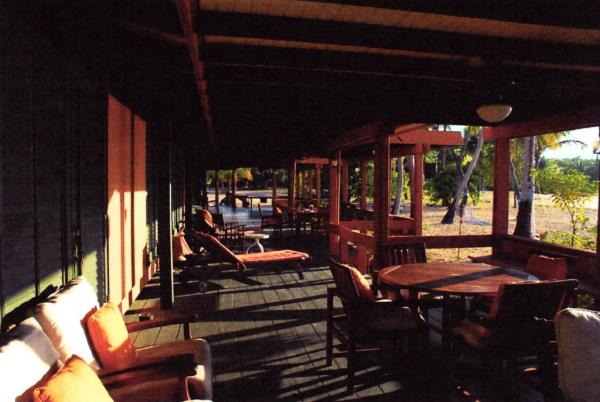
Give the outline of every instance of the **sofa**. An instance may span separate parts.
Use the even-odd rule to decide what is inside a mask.
[[[554,319],[555,324],[558,354],[558,377],[561,390],[566,402],[593,402],[600,401],[600,312],[578,308],[568,308],[559,312]]]
[[[100,308],[94,290],[82,276],[73,280],[33,308],[30,316],[2,335],[0,339],[0,401],[56,400],[40,398],[38,394],[48,388],[48,384],[53,381],[74,362],[84,366],[97,378],[113,401],[153,401],[212,400],[211,350],[207,342],[199,338],[192,338],[189,328],[190,318],[177,313],[163,314],[158,311],[153,319],[125,324],[119,310],[108,304]],[[96,327],[89,326],[95,317],[106,311],[116,314],[124,331],[130,332],[180,322],[184,324],[185,339],[143,348],[134,348],[125,332],[127,350],[118,351],[112,362],[108,360],[98,339],[105,341]]]

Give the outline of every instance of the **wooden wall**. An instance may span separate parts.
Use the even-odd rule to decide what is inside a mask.
[[[0,157],[1,168],[0,175],[0,316],[4,315],[51,284],[59,285],[82,272],[104,298],[104,240],[106,132],[106,94],[87,78],[84,69],[74,61],[68,61],[47,42],[32,32],[30,21],[14,13],[3,2],[0,8]]]

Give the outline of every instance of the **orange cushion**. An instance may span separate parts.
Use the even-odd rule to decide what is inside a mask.
[[[355,286],[359,294],[360,299],[365,301],[370,302],[374,301],[374,297],[370,285],[366,279],[356,268],[348,266]]]
[[[274,210],[274,215],[280,215],[282,214],[282,210],[278,207],[275,207]]]
[[[110,370],[122,369],[130,366],[136,361],[136,351],[130,340],[129,335],[120,311],[114,304],[109,302],[92,314],[87,320],[86,325],[93,348],[103,368]]]
[[[567,264],[565,258],[554,258],[541,255],[531,255],[528,260],[525,272],[529,273],[536,276],[541,280],[562,280],[567,278]]]
[[[309,258],[309,254],[293,250],[279,250],[277,251],[272,251],[259,253],[241,254],[237,254],[236,257],[242,262],[246,264],[257,263],[269,263],[273,262],[296,261],[301,261]]]
[[[172,238],[173,260],[178,261],[186,261],[185,255],[192,255],[193,253],[184,236],[181,232],[180,234],[174,235]]]
[[[77,356],[73,355],[59,371],[54,375],[42,386],[33,391],[33,402],[108,402],[113,401],[96,374],[90,366]]]

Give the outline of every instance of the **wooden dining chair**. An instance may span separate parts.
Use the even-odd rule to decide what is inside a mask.
[[[554,257],[538,254],[534,254],[529,256],[527,263],[523,271],[537,277],[541,280],[562,280],[567,279],[568,272],[567,259],[560,257]],[[494,300],[494,296],[480,296],[473,299],[471,303],[470,310],[472,314],[476,314],[476,311],[481,311],[485,313],[489,313]]]
[[[550,342],[555,339],[554,333],[548,323],[552,321],[557,312],[569,306],[577,286],[577,280],[567,280],[515,283],[501,285],[489,314],[479,322],[464,321],[453,326],[449,331],[458,342],[454,346],[466,345],[480,352],[485,352],[484,356],[507,363],[506,366],[512,366],[520,359],[526,357],[533,357],[546,364],[540,367],[545,372],[551,371],[552,363],[548,364],[551,347]]]
[[[397,348],[402,337],[413,335],[418,335],[419,328],[409,308],[388,299],[377,299],[372,293],[368,282],[356,268],[343,264],[331,259],[330,268],[335,284],[335,288],[331,287],[327,289],[327,322],[326,355],[327,365],[332,365],[333,356],[343,356],[347,358],[347,391],[353,394],[355,383],[356,359],[358,354],[382,351],[379,340],[392,338]],[[343,313],[338,313],[334,307],[334,297],[340,298],[343,308]],[[340,341],[340,351],[334,352],[333,347],[333,341],[334,337]]]
[[[370,274],[372,279],[372,286],[373,294],[377,295],[379,290],[378,275],[380,270],[385,267],[395,265],[400,265],[414,263],[426,263],[427,261],[425,247],[425,243],[411,243],[407,244],[386,244],[378,246],[376,255],[372,263],[369,267]]]

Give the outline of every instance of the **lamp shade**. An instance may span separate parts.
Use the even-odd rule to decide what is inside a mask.
[[[478,107],[476,111],[477,115],[483,120],[490,123],[496,123],[501,121],[505,119],[509,116],[512,111],[512,106],[505,104],[485,104]]]

